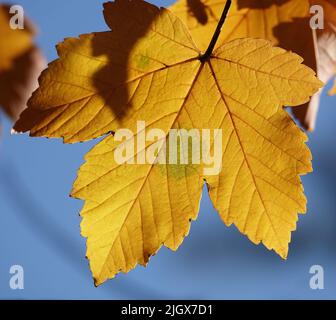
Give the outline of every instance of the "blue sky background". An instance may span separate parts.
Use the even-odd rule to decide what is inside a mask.
[[[308,199],[308,215],[300,217],[297,231],[293,234],[288,261],[283,261],[274,252],[270,252],[262,246],[256,246],[238,232],[235,227],[228,228],[224,226],[205,193],[204,194],[198,220],[192,224],[191,232],[177,252],[163,248],[150,262],[147,268],[138,267],[126,275],[122,274],[98,288],[94,287],[85,253],[85,241],[80,235],[79,226],[80,220],[79,213],[82,203],[68,196],[78,168],[83,161],[83,156],[96,142],[65,146],[60,140],[49,140],[42,138],[30,138],[24,135],[10,136],[10,122],[4,119],[5,125],[0,144],[0,298],[31,299],[166,299],[192,298],[209,299],[259,298],[282,299],[311,299],[336,298],[336,199],[335,195],[336,167],[335,137],[336,99],[323,95],[316,132],[310,135],[310,145],[314,158],[314,173],[304,177],[303,181]],[[67,37],[89,32],[107,30],[102,15],[102,1],[63,0],[59,1],[45,0],[22,0],[15,3],[23,5],[28,16],[39,26],[40,32],[37,40],[49,61],[56,58],[55,44]],[[14,291],[9,288],[9,267],[15,264],[22,265],[25,271],[25,289]],[[309,288],[309,268],[314,264],[323,265],[325,273],[325,289],[314,291]],[[169,5],[172,1],[154,1],[158,5]]]

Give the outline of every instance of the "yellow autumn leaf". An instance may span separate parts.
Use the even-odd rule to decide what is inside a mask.
[[[38,84],[37,80],[39,75],[46,65],[45,60],[41,52],[33,43],[33,39],[35,34],[34,27],[26,17],[24,29],[14,29],[10,28],[10,21],[11,17],[9,5],[0,5],[0,105],[8,116],[13,120],[17,120],[19,115],[24,108],[26,108],[26,104],[33,91],[37,88]]]
[[[234,0],[225,26],[216,46],[220,46],[229,41],[246,37],[269,39],[273,44],[295,52],[304,58],[304,63],[316,71],[319,79],[326,83],[336,75],[336,0],[288,0],[284,1],[270,0],[263,1],[257,0]],[[202,49],[206,47],[215,29],[221,13],[221,8],[226,0],[178,0],[170,9],[187,25],[196,44]],[[308,104],[292,109],[295,115],[306,129],[312,131],[315,126],[320,97],[319,91]],[[320,5],[324,10],[325,25],[323,30],[313,30],[310,26],[310,20],[311,16],[310,9],[312,5]]]
[[[27,24],[24,29],[12,29],[9,23],[11,16],[9,12],[11,6],[7,5],[0,5],[0,65],[0,70],[5,70],[10,68],[12,64],[14,59],[23,54],[31,47],[33,43],[33,39],[32,37],[34,32],[31,25]]]
[[[298,212],[305,212],[306,202],[299,176],[311,171],[311,154],[305,143],[307,137],[294,123],[282,106],[304,104],[322,85],[312,70],[302,64],[302,57],[273,46],[267,40],[241,39],[224,44],[207,56],[196,46],[184,24],[168,10],[156,7],[140,0],[125,1],[117,0],[105,4],[104,17],[112,31],[91,34],[65,40],[58,48],[59,59],[51,63],[40,79],[40,88],[36,91],[15,127],[16,131],[30,131],[31,136],[61,137],[68,143],[88,140],[111,132],[85,156],[86,162],[80,169],[71,195],[86,202],[80,214],[83,218],[81,225],[82,235],[87,238],[87,257],[97,286],[121,271],[126,273],[138,264],[146,265],[150,257],[163,245],[175,251],[189,232],[190,221],[196,219],[203,185],[205,180],[212,200],[225,224],[233,223],[255,243],[262,242],[286,259],[291,230],[295,230]],[[165,153],[165,146],[169,141],[171,129],[222,130],[220,149],[221,166],[217,175],[211,175],[204,164],[164,164],[155,162]],[[161,130],[163,137],[147,139],[140,149],[134,150],[133,139],[123,140],[122,147],[136,151],[134,156],[127,159],[134,163],[119,163],[115,158],[121,144],[116,137],[118,130],[124,128],[134,132],[136,141],[152,128]],[[155,160],[142,163],[133,159],[144,159],[155,145]],[[209,151],[216,152],[213,138]],[[139,120],[144,125],[139,128]]]

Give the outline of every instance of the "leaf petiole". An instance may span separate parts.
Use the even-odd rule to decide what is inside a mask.
[[[207,60],[211,55],[213,51],[219,37],[222,30],[222,28],[227,16],[232,3],[232,1],[231,0],[227,0],[220,19],[218,23],[215,31],[208,47],[206,51],[200,58],[201,61],[203,62]]]

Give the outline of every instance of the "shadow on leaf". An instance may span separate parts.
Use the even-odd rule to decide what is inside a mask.
[[[187,0],[188,10],[189,14],[195,17],[200,24],[205,25],[208,23],[208,18],[207,11],[208,7],[200,0]]]
[[[134,80],[139,76],[143,75],[142,69],[147,63],[146,57],[137,57],[137,64],[135,69],[130,63],[130,59],[134,59],[134,56],[130,57],[131,53],[139,40],[146,36],[147,31],[151,28],[159,11],[153,6],[152,10],[143,10],[141,1],[132,1],[132,6],[139,6],[139,15],[137,19],[129,20],[119,13],[124,12],[120,7],[127,6],[128,1],[116,1],[104,4],[104,13],[105,21],[112,31],[106,32],[96,33],[93,42],[93,55],[96,57],[106,56],[107,62],[105,66],[95,73],[93,80],[94,85],[97,91],[104,100],[106,106],[112,110],[116,118],[120,119],[124,118],[132,107],[132,95],[129,83]],[[122,40],[120,35],[121,31],[124,36]],[[105,41],[109,39],[108,43]]]

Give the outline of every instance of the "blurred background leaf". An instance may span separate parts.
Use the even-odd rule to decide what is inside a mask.
[[[46,62],[40,49],[34,45],[35,27],[26,17],[24,21],[24,29],[12,29],[10,26],[10,20],[13,15],[10,12],[10,4],[1,5],[0,3],[0,105],[4,111],[13,121],[17,120],[18,116],[25,107],[27,102],[33,91],[37,88],[38,84],[37,79],[41,72],[46,66]]]

